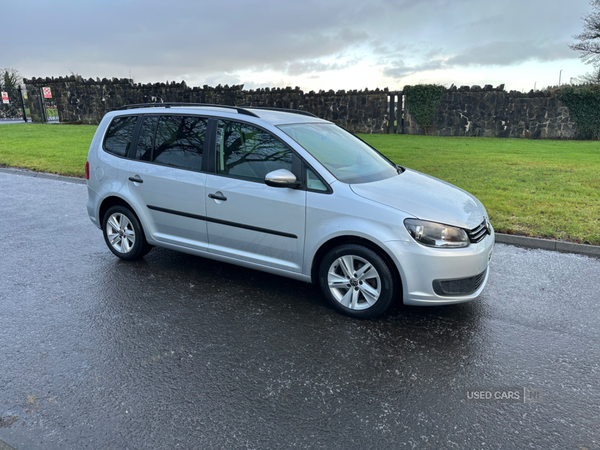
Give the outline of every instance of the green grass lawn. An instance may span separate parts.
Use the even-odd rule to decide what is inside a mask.
[[[0,128],[0,165],[28,168],[34,170],[82,177],[90,144],[97,126],[84,125],[30,124],[2,124]]]
[[[600,245],[600,141],[566,141],[478,138],[412,136],[400,135],[361,135],[364,139],[398,164],[432,175],[465,189],[480,199],[485,206],[496,230],[500,232],[558,239]]]
[[[600,245],[600,141],[565,141],[414,136],[396,135],[361,135],[361,137],[399,164],[440,178],[471,192],[483,202],[497,231],[509,233],[559,239]],[[13,124],[0,126],[0,165],[10,166],[82,177],[88,149],[96,127],[90,126]]]

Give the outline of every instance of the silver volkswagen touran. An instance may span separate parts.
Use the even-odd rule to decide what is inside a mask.
[[[494,232],[483,205],[474,196],[441,180],[397,165],[358,138],[327,121],[302,111],[175,103],[132,105],[104,115],[91,144],[85,170],[89,196],[87,207],[91,221],[102,230],[109,250],[126,261],[140,258],[158,246],[319,284],[326,299],[339,312],[358,318],[370,318],[385,312],[397,296],[407,305],[435,305],[461,303],[475,299],[485,287],[494,243]]]

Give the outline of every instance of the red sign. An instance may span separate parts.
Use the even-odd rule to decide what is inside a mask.
[[[7,92],[2,92],[1,95],[2,95],[2,99],[3,103],[7,104],[9,103],[9,99],[8,94]]]
[[[44,98],[52,98],[51,88],[49,87],[45,87],[44,86],[43,91]]]

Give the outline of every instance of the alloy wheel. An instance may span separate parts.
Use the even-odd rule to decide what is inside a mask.
[[[109,243],[118,253],[129,253],[135,244],[136,237],[134,228],[131,222],[125,214],[115,212],[108,219],[106,227],[106,231]]]
[[[345,255],[336,259],[329,268],[327,275],[327,281],[330,292],[334,299],[343,306],[352,310],[363,310],[371,307],[377,302],[381,294],[381,281],[379,273],[373,265],[367,260],[356,255]]]

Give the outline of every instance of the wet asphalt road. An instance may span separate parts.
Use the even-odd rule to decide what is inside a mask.
[[[142,262],[122,263],[106,249],[101,232],[90,223],[85,208],[87,194],[85,185],[0,173],[0,440],[17,449],[85,449],[266,448],[596,449],[600,448],[600,259],[496,245],[488,287],[477,302],[451,307],[420,308],[399,306],[380,319],[356,321],[333,312],[312,285],[156,248]],[[464,387],[537,387],[543,390],[542,403],[513,404],[465,402]]]

